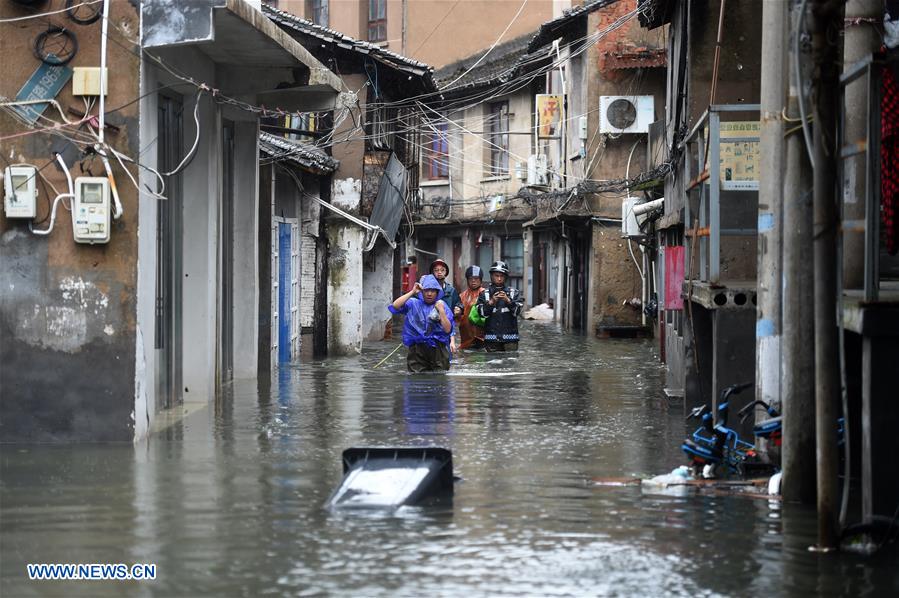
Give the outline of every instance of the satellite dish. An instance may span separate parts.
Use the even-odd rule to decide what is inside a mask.
[[[613,126],[619,129],[626,129],[632,125],[637,120],[637,111],[636,107],[631,101],[624,99],[617,99],[608,106],[607,113],[607,120]]]

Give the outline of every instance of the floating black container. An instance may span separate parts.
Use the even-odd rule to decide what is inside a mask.
[[[326,504],[331,508],[365,508],[394,509],[401,506],[426,504],[451,497],[453,489],[452,453],[448,449],[431,447],[411,448],[391,448],[372,447],[346,449],[342,454],[344,478]]]

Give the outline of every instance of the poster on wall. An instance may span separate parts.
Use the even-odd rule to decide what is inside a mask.
[[[720,122],[720,173],[721,189],[726,190],[758,190],[759,146],[760,125],[758,121]]]
[[[561,137],[564,108],[564,95],[560,94],[536,94],[536,106],[538,130],[538,139],[549,139]]]

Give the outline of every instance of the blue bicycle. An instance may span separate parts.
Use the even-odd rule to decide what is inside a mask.
[[[761,460],[756,452],[755,445],[741,440],[737,431],[727,427],[728,416],[731,397],[753,386],[752,382],[729,386],[723,389],[719,397],[718,408],[718,424],[714,423],[713,412],[707,404],[694,408],[687,417],[687,421],[694,418],[700,420],[700,425],[691,436],[684,441],[681,448],[690,460],[694,475],[709,478],[715,477],[719,467],[724,465],[730,473],[744,476],[769,474],[774,472],[774,466]],[[739,411],[744,420],[757,401]]]

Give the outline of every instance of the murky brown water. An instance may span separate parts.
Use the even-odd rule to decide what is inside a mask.
[[[471,354],[455,364],[451,375],[407,376],[401,350],[377,371],[372,369],[396,344],[371,345],[360,358],[333,359],[282,370],[265,390],[253,382],[238,382],[215,407],[195,414],[144,445],[3,446],[0,461],[0,595],[53,595],[266,596],[324,594],[362,596],[647,595],[899,595],[899,566],[894,555],[867,560],[849,555],[820,557],[806,552],[815,535],[814,513],[806,509],[738,497],[667,497],[643,495],[639,487],[595,487],[593,478],[657,474],[684,462],[678,448],[685,432],[679,409],[669,410],[661,392],[661,372],[651,341],[603,341],[564,334],[552,324],[524,323],[522,350],[517,356]],[[341,478],[340,453],[345,447],[368,445],[439,445],[452,449],[459,482],[452,505],[387,513],[329,513],[322,505]],[[24,568],[28,562],[156,562],[156,582],[28,582]],[[483,376],[489,370],[506,374],[498,379]]]

